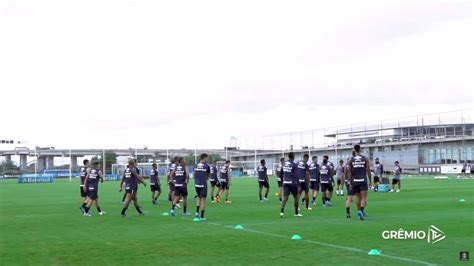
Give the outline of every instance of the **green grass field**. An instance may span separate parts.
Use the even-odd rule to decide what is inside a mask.
[[[92,207],[92,217],[83,217],[79,210],[80,201],[77,182],[58,180],[51,184],[18,184],[12,181],[0,182],[0,265],[115,265],[119,264],[140,265],[164,265],[168,264],[203,265],[255,265],[259,264],[286,265],[296,264],[311,265],[322,264],[337,265],[416,265],[424,264],[453,265],[474,265],[474,180],[437,180],[411,177],[403,179],[403,189],[401,193],[370,193],[367,211],[368,219],[362,222],[356,216],[355,207],[352,208],[353,219],[345,219],[344,197],[333,197],[333,207],[323,209],[320,204],[310,212],[303,210],[304,218],[293,218],[293,206],[290,200],[284,220],[279,218],[280,205],[276,195],[276,182],[272,178],[270,203],[258,203],[257,180],[249,178],[234,179],[231,189],[232,204],[209,205],[206,215],[208,222],[192,222],[192,218],[182,217],[180,211],[177,217],[165,217],[161,214],[171,208],[163,196],[158,206],[151,205],[149,188],[140,187],[139,198],[147,216],[139,217],[133,207],[129,209],[127,218],[119,217],[121,194],[117,190],[119,182],[107,182],[100,185],[101,206],[108,214],[100,217]],[[446,233],[447,239],[434,244],[428,244],[426,240],[384,240],[381,233],[385,230],[427,230],[430,225],[435,225]],[[471,251],[471,262],[459,262],[459,251]],[[382,256],[370,256],[366,253],[371,249],[382,249]],[[300,234],[303,239],[298,241],[290,239],[293,234]],[[233,230],[235,224],[242,224],[246,230]],[[194,213],[195,203],[190,200],[190,211]],[[189,185],[190,196],[194,195],[193,187]],[[460,197],[466,199],[464,203],[459,202]]]

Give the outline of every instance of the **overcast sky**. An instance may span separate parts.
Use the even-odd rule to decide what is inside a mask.
[[[222,147],[229,144],[230,136],[237,136],[241,145],[253,146],[262,135],[316,128],[320,128],[473,107],[473,42],[472,5],[470,1],[422,1],[418,0],[370,1],[155,1],[49,1],[0,0],[0,106],[3,114],[0,126],[0,137],[27,140],[30,146],[43,145],[72,148],[81,147],[127,148],[146,145],[155,148],[187,148]]]

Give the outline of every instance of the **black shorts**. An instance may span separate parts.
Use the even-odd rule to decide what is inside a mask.
[[[307,182],[300,182],[299,184],[299,188],[301,192],[303,191],[307,193],[308,191],[309,193],[309,186]]]
[[[310,181],[310,187],[312,190],[319,191],[320,187],[320,183],[317,181]]]
[[[137,187],[127,186],[125,188],[125,192],[133,195],[136,195],[137,191]]]
[[[198,197],[203,198],[207,198],[207,186],[203,186],[205,187],[195,187],[195,190]]]
[[[155,185],[150,185],[150,188],[151,192],[155,192],[156,191],[161,192],[161,186],[158,184],[153,184]]]
[[[91,188],[89,188],[87,192],[88,199],[89,197],[91,200],[95,200],[99,198],[98,196],[98,192],[97,189]]]
[[[285,197],[288,197],[290,194],[294,196],[295,198],[298,194],[298,185],[294,184],[283,184],[283,193]]]
[[[267,188],[271,187],[269,185],[269,182],[267,181],[259,181],[259,187],[263,187]]]
[[[221,182],[221,189],[224,190],[228,190],[230,186],[229,183],[230,182],[225,182],[221,181],[220,184]]]
[[[361,192],[368,191],[368,183],[366,182],[354,182],[352,185],[353,194],[357,194]]]
[[[342,183],[342,180],[341,179],[337,179],[337,184],[339,187]]]
[[[392,185],[400,184],[401,182],[401,180],[399,179],[392,179]]]
[[[332,183],[321,183],[321,192],[330,191],[328,192],[333,192],[333,187]]]
[[[174,195],[177,197],[187,197],[188,195],[187,187],[183,185],[184,186],[174,186]]]
[[[212,187],[217,187],[215,186],[220,187],[221,186],[219,182],[216,180],[212,181],[214,180],[211,180],[210,183]]]
[[[87,192],[82,188],[85,188],[81,186],[80,189],[80,194],[82,198],[88,197],[87,196]]]
[[[380,177],[378,176],[374,176],[374,183],[376,183],[380,182]]]
[[[277,179],[277,183],[278,187],[282,187],[283,185],[283,181],[278,181]]]

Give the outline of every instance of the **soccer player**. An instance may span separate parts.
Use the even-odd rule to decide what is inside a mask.
[[[303,160],[299,161],[297,165],[296,174],[296,176],[298,180],[298,199],[299,197],[300,199],[304,192],[304,201],[306,206],[306,210],[311,211],[312,209],[309,205],[309,168],[308,163],[309,157],[308,153],[303,155]]]
[[[282,203],[282,199],[283,189],[282,191],[283,183],[283,173],[282,168],[284,164],[285,160],[284,158],[281,158],[276,170],[277,182],[277,183],[279,190],[278,195],[280,203],[281,201]]]
[[[383,164],[380,163],[379,158],[377,158],[375,159],[374,174],[374,192],[377,192],[378,190],[379,183],[382,177],[383,173]]]
[[[167,182],[169,186],[168,201],[172,202],[173,201],[172,197],[174,188],[173,179],[171,175],[171,173],[175,170],[177,163],[178,157],[174,157],[168,170],[167,178]]]
[[[131,201],[133,201],[135,207],[140,216],[144,215],[138,203],[137,191],[138,187],[138,183],[142,183],[146,188],[146,184],[143,178],[137,173],[137,169],[136,164],[134,159],[130,159],[128,165],[127,169],[125,171],[124,175],[120,184],[119,192],[122,192],[124,183],[125,185],[126,199],[121,214],[122,217],[126,217],[126,211],[129,206]]]
[[[138,167],[138,163],[137,159],[133,159],[135,163],[135,167],[138,175],[140,175],[140,169]],[[125,203],[126,195],[127,197],[127,192],[124,192],[123,198],[122,199],[122,203]],[[128,163],[126,167],[127,167],[128,169],[129,165]],[[125,172],[124,170],[124,174],[125,176]],[[123,177],[122,175],[122,179],[123,181]]]
[[[396,161],[394,162],[395,166],[392,172],[393,172],[394,175],[392,181],[392,189],[389,191],[392,192],[395,190],[395,185],[399,186],[398,187],[396,191],[396,192],[400,192],[401,186],[401,177],[402,169],[400,166],[398,161]]]
[[[367,203],[368,187],[372,182],[370,167],[368,158],[361,154],[361,148],[358,144],[354,146],[355,155],[351,158],[349,166],[350,176],[350,189],[357,198],[357,205],[361,207],[358,212],[358,215],[361,220],[365,220],[366,216],[365,212],[365,208]],[[370,179],[368,184],[367,176]]]
[[[171,215],[174,216],[176,215],[176,206],[182,197],[183,201],[183,215],[187,216],[190,215],[187,211],[188,201],[187,197],[188,195],[187,185],[189,181],[189,175],[185,165],[185,161],[183,157],[179,157],[177,165],[171,174],[173,179],[174,187],[174,195],[172,204]]]
[[[84,216],[90,217],[91,215],[89,211],[92,204],[95,203],[100,216],[106,214],[100,208],[98,192],[99,186],[99,180],[102,184],[103,180],[103,176],[101,171],[99,167],[99,162],[95,161],[92,168],[86,177],[84,181],[84,191],[88,190],[87,191],[87,203],[85,207]]]
[[[82,206],[81,204],[80,209],[84,215],[85,212],[85,208],[87,204],[87,188],[85,191],[84,187],[85,188],[84,182],[86,177],[90,170],[89,161],[88,159],[84,159],[83,161],[83,165],[80,170],[80,192],[82,200]]]
[[[218,192],[219,192],[220,184],[218,178],[217,161],[216,159],[212,165],[210,165],[210,175],[211,193],[211,202],[214,203],[215,203],[214,193],[215,189],[216,186],[218,188],[217,191]]]
[[[150,187],[152,194],[152,202],[155,206],[157,203],[157,201],[159,197],[161,194],[161,186],[159,178],[159,172],[157,168],[157,164],[153,162],[152,167],[152,168],[150,172]]]
[[[344,183],[342,182],[342,178],[344,174],[344,167],[343,165],[344,161],[342,160],[340,160],[338,165],[335,170],[336,178],[337,182],[336,191],[337,196],[343,196],[344,194],[343,190],[344,186]]]
[[[229,193],[231,177],[230,172],[230,162],[228,159],[225,163],[225,165],[220,168],[220,182],[221,186],[218,194],[216,198],[216,203],[220,203],[222,195],[223,194],[225,193],[225,204],[229,204],[233,203],[229,200]]]
[[[267,173],[266,163],[264,159],[263,159],[260,161],[261,165],[257,168],[258,174],[259,192],[259,196],[260,202],[267,202],[269,201],[267,197],[268,197],[270,187]],[[265,195],[262,200],[262,193],[263,187],[265,187],[266,191],[265,190]]]
[[[322,195],[323,203],[323,207],[326,207],[331,206],[331,200],[333,188],[333,182],[332,177],[333,169],[330,165],[328,159],[324,156],[323,159],[322,163],[319,168],[320,176],[321,191]]]
[[[198,197],[197,200],[196,213],[196,217],[199,217],[199,211],[201,211],[200,220],[205,221],[206,220],[205,215],[206,204],[207,192],[207,181],[209,178],[210,172],[210,168],[208,164],[207,165],[208,155],[204,153],[200,155],[200,162],[196,166],[194,170],[195,189]]]
[[[342,182],[345,183],[347,191],[347,198],[345,203],[346,211],[346,218],[351,218],[350,208],[352,203],[354,194],[352,190],[350,188],[350,175],[349,160],[348,160],[345,166],[345,170],[343,175],[342,178]],[[355,152],[353,152],[353,156],[355,156]],[[358,205],[358,209],[360,209],[360,208]]]
[[[326,160],[327,162],[327,166],[329,166],[331,168],[330,173],[330,179],[332,186],[333,188],[334,186],[334,177],[333,179],[334,171],[334,164],[330,161],[329,160],[329,156],[327,155],[323,155],[323,160]],[[323,191],[321,191],[323,194],[322,198],[321,196],[323,206],[327,206],[325,201],[326,199],[324,195],[327,194]],[[332,194],[333,190],[332,190],[328,192],[332,199]],[[329,205],[330,207],[330,203],[329,201]]]
[[[295,156],[293,152],[288,153],[288,161],[285,161],[282,169],[283,173],[283,198],[281,208],[280,217],[283,218],[284,216],[284,210],[290,194],[293,196],[294,202],[295,213],[295,217],[302,217],[303,215],[299,213],[298,187],[298,180],[296,176],[296,172],[297,166],[294,160]]]
[[[320,178],[319,165],[317,162],[317,156],[313,156],[312,158],[312,162],[309,166],[310,180],[310,187],[312,191],[312,205],[316,205],[316,200],[319,192],[320,186]]]

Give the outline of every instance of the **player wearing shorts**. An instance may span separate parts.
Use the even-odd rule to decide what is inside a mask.
[[[340,160],[335,170],[336,180],[336,195],[339,196],[343,196],[344,194],[343,190],[344,186],[344,183],[342,182],[342,178],[344,174],[344,167],[343,165],[344,161],[342,160]]]
[[[308,154],[304,154],[303,156],[303,160],[299,161],[297,165],[296,176],[298,180],[298,198],[300,199],[304,193],[303,201],[304,200],[306,206],[306,210],[311,211],[312,209],[309,205],[309,167],[308,163],[309,159],[309,155]]]
[[[320,180],[321,190],[323,201],[323,207],[327,207],[331,206],[331,200],[333,188],[333,184],[332,175],[333,169],[330,165],[327,159],[328,158],[323,157],[323,159],[322,163],[319,168],[320,176]]]
[[[215,203],[215,199],[214,195],[215,187],[218,187],[217,192],[219,192],[220,184],[218,178],[217,162],[217,160],[215,160],[211,166],[210,164],[210,175],[211,193],[211,202],[214,203]]]
[[[126,197],[123,209],[122,208],[121,215],[122,217],[126,217],[126,212],[131,202],[133,201],[135,207],[140,216],[144,215],[138,203],[137,191],[138,189],[138,184],[141,183],[146,187],[146,184],[143,178],[138,174],[136,164],[134,160],[130,158],[127,169],[125,171],[124,175],[120,184],[119,192],[122,192],[124,184],[125,188]]]
[[[357,198],[357,204],[360,208],[358,214],[361,220],[365,220],[366,216],[365,212],[365,208],[367,204],[368,187],[372,182],[371,175],[370,166],[368,158],[361,154],[361,148],[359,144],[354,146],[355,155],[351,158],[349,166],[350,168],[350,189]],[[367,177],[370,179],[368,183]]]
[[[319,165],[317,162],[317,156],[313,156],[312,158],[312,162],[309,166],[310,182],[310,188],[312,191],[312,205],[316,205],[316,200],[319,192],[320,186],[320,178]]]
[[[199,217],[199,211],[201,211],[200,220],[205,222],[205,214],[207,194],[207,189],[208,187],[207,182],[209,178],[210,172],[210,168],[208,164],[207,165],[208,155],[204,153],[200,155],[200,162],[196,166],[194,170],[194,174],[195,188],[197,196],[196,217]]]
[[[401,177],[402,169],[400,166],[398,161],[396,161],[394,162],[395,166],[392,172],[393,172],[394,175],[392,181],[392,189],[389,191],[392,192],[395,190],[395,185],[399,186],[398,187],[396,191],[396,192],[400,192],[401,186]]]
[[[225,163],[225,165],[220,168],[220,182],[221,186],[218,194],[216,197],[216,203],[220,203],[222,195],[223,194],[225,193],[225,204],[229,204],[233,203],[229,200],[229,192],[231,183],[230,166],[230,162],[228,159]]]
[[[346,210],[346,218],[351,218],[350,208],[352,203],[354,194],[352,190],[350,188],[350,176],[349,159],[348,159],[344,168],[345,168],[345,170],[342,178],[342,182],[345,183],[347,191],[347,196],[345,204]],[[353,156],[355,156],[355,152],[353,152]],[[359,205],[358,208],[359,210]]]
[[[379,158],[377,158],[375,159],[374,172],[374,192],[376,192],[378,191],[378,187],[383,174],[383,164],[380,163]]]
[[[181,198],[183,199],[183,216],[191,215],[187,212],[188,200],[188,194],[187,185],[189,181],[189,176],[188,172],[186,168],[185,161],[183,157],[178,158],[178,163],[171,175],[173,179],[174,187],[174,195],[172,204],[171,215],[174,216],[176,215],[176,206]]]
[[[83,165],[80,170],[80,193],[82,200],[82,204],[80,207],[81,212],[84,214],[85,212],[85,208],[87,204],[87,190],[84,190],[85,187],[84,182],[86,177],[90,170],[89,161],[90,160],[84,159],[83,161]]]
[[[93,162],[93,167],[91,168],[84,181],[84,188],[83,186],[84,191],[87,191],[87,203],[84,209],[84,216],[91,216],[89,211],[92,204],[95,203],[100,216],[106,214],[100,208],[98,191],[99,189],[99,180],[102,184],[103,180],[103,176],[101,171],[99,168],[99,162]]]
[[[152,167],[152,168],[150,172],[150,188],[152,195],[152,204],[156,205],[159,197],[161,194],[161,186],[159,178],[159,172],[157,168],[157,164],[153,162]]]
[[[294,202],[295,213],[295,217],[300,217],[304,216],[299,213],[298,187],[298,180],[296,174],[297,165],[294,161],[295,156],[293,152],[288,153],[288,160],[284,164],[282,169],[283,173],[283,198],[281,208],[280,217],[283,218],[284,216],[284,210],[289,198],[290,194],[293,196]]]
[[[270,187],[267,173],[266,163],[264,159],[263,158],[260,162],[261,164],[258,168],[257,170],[258,174],[259,192],[259,196],[260,202],[268,202],[268,196]],[[262,199],[262,192],[264,186],[266,190],[265,193],[265,195]]]
[[[282,203],[282,198],[283,190],[282,192],[283,182],[283,173],[282,168],[284,164],[285,160],[286,159],[282,158],[281,157],[280,162],[277,166],[276,171],[277,183],[279,190],[278,195],[280,203],[281,201]]]
[[[327,155],[323,155],[323,160],[327,160],[327,166],[329,166],[331,168],[330,173],[330,179],[332,186],[333,188],[334,186],[334,177],[333,179],[334,171],[334,164],[330,161],[329,160],[329,156]],[[327,206],[326,203],[326,199],[325,194],[322,190],[321,192],[323,192],[323,196],[321,197],[323,206]],[[332,198],[332,196],[333,190],[332,190],[328,192],[330,194],[330,198]],[[330,207],[330,203],[329,201],[329,205]]]
[[[168,170],[167,178],[167,182],[169,186],[168,201],[172,202],[173,199],[172,199],[174,188],[173,180],[171,176],[171,174],[174,170],[176,168],[178,157],[174,157]]]

